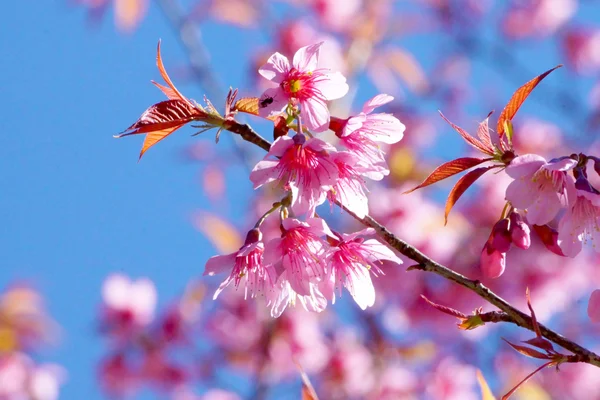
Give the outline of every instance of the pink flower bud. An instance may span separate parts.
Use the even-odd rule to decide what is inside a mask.
[[[481,253],[480,262],[482,271],[484,275],[489,278],[497,278],[502,275],[505,269],[506,265],[506,252],[502,252],[495,248],[492,243],[492,240],[488,240]]]
[[[510,231],[510,223],[509,219],[505,218],[496,223],[493,228],[491,235],[493,242],[493,247],[497,250],[501,252],[506,253],[509,249],[512,242]]]
[[[596,323],[600,323],[600,289],[595,289],[592,293],[589,300],[587,312],[589,317],[592,322]]]
[[[518,247],[522,249],[528,249],[531,244],[530,229],[528,225],[523,221],[521,215],[513,211],[509,216],[511,223],[510,228],[512,243]]]

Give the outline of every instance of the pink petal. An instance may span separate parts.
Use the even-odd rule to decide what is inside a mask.
[[[565,171],[567,171],[573,168],[577,165],[577,161],[574,160],[570,158],[566,158],[564,159],[548,163],[544,168],[548,170]]]
[[[523,177],[532,175],[544,165],[546,164],[546,160],[542,157],[538,155],[534,154],[525,154],[527,155],[520,156],[513,159],[506,169],[506,173],[511,177],[515,179]]]
[[[369,261],[378,261],[385,260],[393,262],[399,264],[403,263],[401,259],[388,247],[375,239],[367,239],[362,245],[367,248],[371,256]]]
[[[311,232],[319,236],[323,236],[327,235],[332,237],[336,237],[335,236],[328,226],[325,220],[321,218],[308,218],[306,221],[310,227]]]
[[[279,166],[279,161],[263,160],[257,163],[250,174],[250,179],[254,185],[254,190],[265,184],[278,179],[279,175],[277,167]]]
[[[524,177],[522,178],[517,178],[508,185],[506,192],[505,199],[511,202],[513,206],[519,209],[525,209],[534,204],[539,195],[539,191],[537,191],[534,185],[528,177]]]
[[[259,99],[259,116],[266,118],[273,114],[278,114],[282,112],[289,102],[289,98],[283,90],[279,87],[266,89]]]
[[[302,121],[309,130],[316,132],[322,132],[327,130],[329,126],[330,114],[325,102],[315,97],[301,101],[301,113]]]
[[[348,234],[342,233],[342,239],[347,242],[353,240],[358,237],[363,236],[371,236],[375,235],[376,231],[372,228],[365,228],[361,230],[353,233]]]
[[[397,118],[389,114],[370,114],[366,119],[361,128],[364,134],[368,134],[371,140],[388,144],[393,144],[399,142],[403,137],[405,129],[405,125],[400,122]]]
[[[267,152],[267,156],[276,157],[282,157],[289,148],[295,144],[292,138],[288,136],[281,136],[272,144],[268,153]]]
[[[295,54],[293,58],[293,66],[301,72],[313,72],[317,67],[319,55],[320,48],[323,42],[318,43],[300,48]]]
[[[369,212],[368,200],[365,194],[362,190],[358,190],[351,182],[347,182],[349,179],[341,179],[338,183],[335,198],[350,211],[360,218],[364,218]]]
[[[596,323],[600,323],[600,289],[595,289],[592,293],[589,300],[587,312],[589,317],[592,322]]]
[[[558,244],[564,255],[572,258],[579,254],[582,249],[583,232],[581,232],[581,227],[577,228],[580,224],[576,221],[573,221],[573,215],[567,211],[559,223],[558,232]]]
[[[375,290],[368,270],[364,269],[354,269],[349,272],[344,283],[344,285],[352,296],[359,307],[363,310],[374,305],[375,299]]]
[[[346,82],[346,78],[339,72],[333,73],[328,73],[321,77],[316,80],[314,86],[317,91],[327,100],[333,100],[338,99],[346,95],[349,91],[349,87]]]
[[[213,276],[218,274],[225,273],[225,272],[230,273],[234,266],[237,252],[226,255],[219,255],[211,257],[205,264],[205,270],[203,275]]]
[[[544,225],[552,221],[556,216],[563,206],[557,194],[550,186],[548,189],[538,192],[538,199],[531,205],[527,209],[527,219],[531,224],[538,225]]]
[[[282,221],[282,225],[285,230],[289,230],[294,229],[300,227],[308,228],[311,226],[307,223],[294,218],[287,218]]]
[[[376,108],[386,104],[394,100],[394,97],[386,94],[380,94],[375,96],[366,102],[363,107],[362,112],[369,115],[372,111]]]
[[[290,69],[288,58],[277,52],[268,59],[267,63],[262,66],[259,70],[259,73],[264,77],[269,80],[279,83],[284,79]]]
[[[350,118],[348,120],[344,126],[341,137],[345,137],[351,134],[362,127],[363,122],[367,120],[365,119],[367,118],[365,114],[362,113],[358,115]]]

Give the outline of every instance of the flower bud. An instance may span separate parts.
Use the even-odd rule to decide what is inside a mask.
[[[506,252],[502,252],[493,246],[493,240],[490,238],[484,247],[481,253],[480,262],[482,272],[486,277],[491,278],[497,278],[502,275],[505,269],[506,265]]]
[[[510,231],[510,221],[508,218],[504,218],[495,224],[492,230],[491,235],[493,242],[493,247],[497,250],[504,253],[508,251],[512,242]]]
[[[525,250],[529,248],[531,244],[530,229],[528,225],[524,222],[520,214],[514,211],[509,214],[510,224],[510,230],[512,242],[514,244],[518,247]]]

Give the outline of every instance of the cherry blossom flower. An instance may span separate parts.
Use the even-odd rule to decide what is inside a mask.
[[[403,264],[401,260],[386,246],[374,238],[365,240],[362,236],[370,236],[376,233],[371,227],[351,234],[336,235],[337,239],[331,237],[330,242],[332,246],[327,258],[329,268],[328,277],[319,288],[335,303],[335,294],[336,288],[340,296],[342,284],[347,289],[361,309],[373,306],[375,299],[375,290],[371,279],[370,272],[376,276],[383,273],[380,268],[381,262],[385,260],[398,264]]]
[[[405,127],[397,118],[390,114],[380,113],[373,114],[374,109],[390,102],[395,98],[386,94],[380,94],[365,102],[361,113],[346,120],[332,119],[331,127],[339,138],[341,143],[351,152],[357,155],[364,164],[374,166],[380,166],[379,170],[367,175],[372,179],[381,179],[385,175],[389,174],[389,170],[386,165],[384,153],[378,143],[393,144],[398,142],[403,138]]]
[[[506,192],[506,200],[510,201],[515,208],[522,209],[527,209],[527,219],[531,224],[543,225],[551,221],[562,208],[567,205],[574,193],[573,178],[565,173],[574,167],[578,162],[570,158],[565,158],[548,162],[541,156],[533,154],[528,154],[515,158],[506,169],[506,173],[515,180],[508,185]]]
[[[155,286],[151,280],[144,278],[133,281],[126,276],[121,274],[113,274],[106,279],[102,287],[102,294],[105,310],[105,323],[109,326],[116,329],[116,333],[127,333],[128,331],[148,325],[153,320],[156,305],[157,297]]]
[[[338,99],[342,97],[347,93],[349,88],[343,75],[338,72],[332,73],[329,69],[317,68],[320,48],[323,42],[300,48],[295,54],[291,65],[286,57],[277,52],[270,57],[266,64],[259,69],[259,73],[268,80],[278,84],[277,87],[267,89],[260,98],[260,115],[265,116],[281,112],[288,104],[297,102],[300,106],[300,114],[302,121],[308,129],[318,132],[328,130],[330,115],[326,101]]]
[[[216,299],[221,292],[233,281],[237,289],[243,279],[245,280],[244,287],[244,296],[246,299],[249,293],[252,299],[265,290],[265,286],[272,286],[274,282],[274,277],[270,269],[262,265],[262,258],[264,250],[264,245],[262,242],[262,233],[257,227],[248,232],[244,246],[237,251],[231,254],[214,256],[207,261],[204,274],[210,276],[228,271],[231,271],[229,276],[223,281],[215,293],[213,299]]]
[[[338,168],[331,158],[329,153],[335,153],[336,149],[328,143],[316,138],[307,139],[302,135],[298,134],[292,138],[285,136],[278,138],[273,144],[264,159],[258,163],[251,172],[250,177],[255,189],[269,182],[276,181],[286,190],[290,190],[292,194],[291,208],[296,214],[300,215],[305,213],[312,214],[315,208],[326,200],[327,193],[338,177]]]
[[[584,190],[577,189],[575,198],[568,207],[566,212],[559,223],[558,232],[558,243],[564,255],[568,257],[574,257],[581,251],[583,243],[587,241],[588,239],[594,241],[594,247],[597,252],[596,244],[600,238],[600,195]]]
[[[302,296],[318,297],[319,293],[315,286],[318,281],[322,279],[325,273],[325,263],[324,259],[327,249],[327,244],[321,237],[327,234],[333,236],[324,220],[317,218],[308,218],[306,223],[293,218],[287,218],[282,221],[282,233],[281,238],[275,238],[267,243],[264,255],[264,262],[273,266],[278,275],[278,284],[279,290],[287,293],[279,293],[281,298],[275,302],[281,302],[285,298],[294,299],[293,293],[288,293],[288,287],[282,281],[282,275],[292,290]]]
[[[276,319],[281,315],[288,305],[295,305],[298,300],[305,310],[313,312],[321,312],[327,307],[327,299],[320,291],[316,283],[304,281],[304,285],[309,289],[302,289],[302,293],[308,294],[299,294],[293,287],[288,277],[294,277],[291,273],[286,270],[279,277],[275,284],[274,289],[267,294],[268,301],[267,306],[271,307],[271,316]]]
[[[53,364],[40,364],[36,365],[30,357],[19,352],[5,354],[0,356],[0,399],[12,400],[25,399],[48,400],[57,400],[59,397],[60,386],[66,380],[66,371],[60,366]]]

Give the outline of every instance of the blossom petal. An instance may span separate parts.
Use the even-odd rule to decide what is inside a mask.
[[[374,305],[375,299],[375,290],[368,270],[362,268],[350,270],[350,271],[345,280],[344,285],[352,296],[359,307],[363,310]]]
[[[258,106],[259,116],[266,118],[274,114],[278,114],[282,112],[289,102],[289,98],[283,90],[279,87],[265,89],[258,102],[259,108]]]
[[[320,49],[320,48],[324,42],[318,43],[300,48],[295,54],[293,58],[293,66],[301,72],[313,72],[317,67]]]
[[[582,246],[583,232],[580,232],[573,224],[572,215],[567,211],[559,223],[558,232],[558,244],[564,255],[572,258],[581,252]]]
[[[283,80],[285,76],[290,69],[289,60],[284,56],[276,51],[268,60],[267,63],[262,66],[259,70],[259,73],[264,77],[269,80],[279,83]]]
[[[401,264],[403,263],[401,259],[388,247],[382,243],[375,239],[370,239],[363,242],[363,247],[367,247],[370,257],[370,261],[378,261],[385,260]]]
[[[532,205],[536,200],[540,192],[536,190],[528,176],[525,177],[518,178],[511,182],[506,189],[505,199],[511,202],[514,207],[521,209],[525,209]]]
[[[376,108],[386,104],[394,100],[394,97],[387,94],[379,94],[368,100],[364,105],[362,111],[363,113],[368,114],[372,112]]]
[[[595,323],[600,323],[600,289],[597,289],[592,292],[588,304],[587,313],[591,321]]]
[[[233,253],[226,255],[219,255],[211,257],[206,263],[205,266],[204,276],[212,276],[226,272],[231,272],[232,268],[233,269],[237,253]]]
[[[308,129],[317,132],[322,132],[327,130],[329,126],[330,114],[326,104],[323,100],[313,97],[301,101],[301,113],[302,121]]]
[[[327,100],[333,100],[338,99],[346,95],[349,91],[349,87],[346,82],[346,78],[339,72],[332,73],[328,73],[321,77],[315,80],[314,87],[321,95],[321,96]]]
[[[544,165],[546,164],[546,160],[542,157],[538,155],[534,154],[525,154],[527,155],[520,156],[513,159],[506,169],[506,173],[511,177],[515,179],[523,177],[532,175]]]
[[[275,180],[279,177],[278,170],[279,162],[270,160],[262,160],[257,163],[250,174],[250,179],[254,186],[254,190],[265,184],[271,182]]]
[[[562,204],[556,192],[551,188],[538,192],[537,200],[527,208],[527,219],[531,224],[538,225],[544,225],[552,221],[561,209],[562,208]]]
[[[543,167],[548,170],[562,171],[566,171],[570,170],[576,166],[577,165],[577,161],[570,158],[564,158],[556,161],[552,161],[545,166]]]
[[[363,134],[368,135],[371,140],[388,144],[393,144],[398,142],[403,138],[404,132],[406,127],[397,118],[390,114],[370,114],[366,119],[361,128]]]

